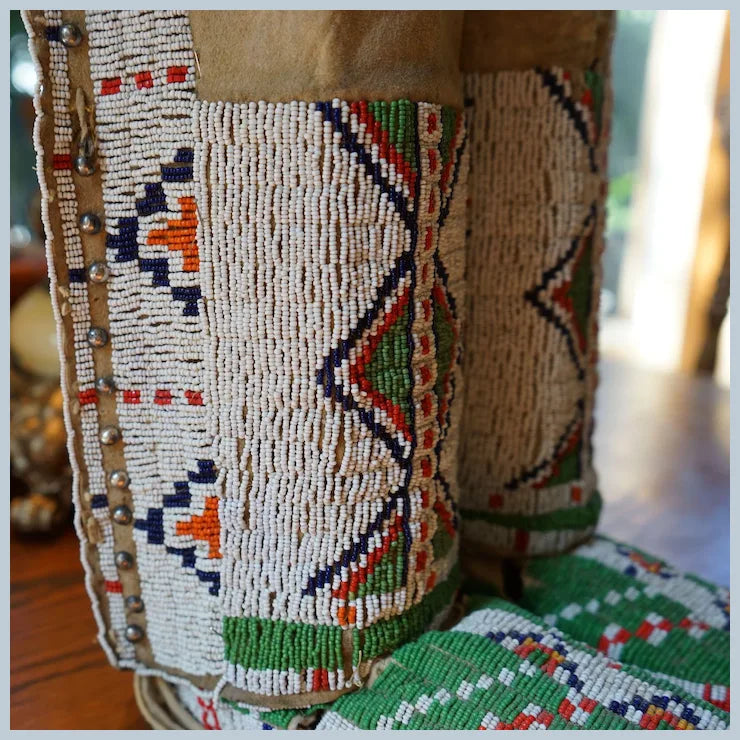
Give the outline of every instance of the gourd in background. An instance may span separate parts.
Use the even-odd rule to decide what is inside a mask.
[[[59,358],[56,345],[56,327],[48,291],[40,285],[27,290],[16,302],[11,311],[10,322],[10,446],[11,476],[15,478],[21,491],[10,502],[10,522],[16,530],[24,532],[48,532],[56,530],[67,518],[71,504],[71,471],[67,454],[61,390],[59,386]]]

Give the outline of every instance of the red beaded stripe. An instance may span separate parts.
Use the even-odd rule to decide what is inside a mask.
[[[724,691],[725,695],[723,699],[717,699],[712,697],[712,691],[717,687],[709,683],[707,683],[704,688],[703,697],[705,700],[716,706],[724,711],[729,712],[730,710],[730,686],[720,686]]]
[[[527,549],[529,541],[529,533],[525,530],[516,530],[515,537],[514,547],[515,551],[520,552],[525,552]]]
[[[154,403],[158,405],[170,405],[176,397],[170,389],[156,389],[153,399]],[[128,389],[122,391],[123,403],[130,404],[138,404],[142,403],[141,390]],[[184,397],[188,405],[197,406],[202,406],[203,402],[202,391],[188,390],[184,390]]]
[[[493,509],[499,509],[503,504],[503,497],[500,493],[489,494],[489,507]]]
[[[313,671],[312,690],[315,691],[329,690],[328,669],[324,668],[315,668]]]
[[[140,72],[135,75],[135,82],[137,89],[149,88],[153,88],[153,80],[150,70]]]
[[[400,152],[390,143],[388,132],[382,130],[381,121],[376,121],[370,112],[365,101],[350,103],[350,114],[357,116],[360,123],[366,125],[366,130],[370,135],[372,144],[378,145],[380,159],[384,159],[391,164],[413,192],[416,178],[416,174]]]
[[[106,95],[115,94],[120,92],[122,82],[120,77],[111,78],[102,80],[101,85],[101,90],[100,95]]]
[[[159,389],[155,391],[154,403],[158,405],[170,405],[172,402],[172,394],[170,390],[164,389]]]
[[[367,552],[367,565],[359,567],[351,572],[348,580],[343,581],[339,587],[332,592],[332,597],[346,602],[350,596],[357,593],[359,585],[367,583],[367,577],[373,574],[382,557],[390,551],[391,544],[397,541],[400,532],[402,528],[402,518],[398,515],[395,520],[389,524],[388,532],[381,537],[381,546]],[[356,607],[340,606],[337,610],[337,617],[339,624],[343,626],[356,623]]]
[[[172,66],[167,69],[167,84],[185,82],[187,77],[187,66]]]
[[[53,157],[53,170],[72,170],[72,160],[70,154],[55,154]]]
[[[80,391],[78,394],[78,399],[81,406],[96,404],[98,400],[97,391],[94,389],[87,389],[89,390]]]
[[[451,514],[440,500],[436,500],[433,507],[439,517],[448,535],[453,538],[456,536],[456,531],[453,523]]]
[[[203,406],[202,393],[198,391],[186,390],[185,395],[189,405]]]
[[[440,177],[440,189],[443,193],[447,193],[447,189],[454,164],[454,152],[456,151],[459,135],[462,125],[462,116],[458,115],[456,121],[456,127],[454,135],[451,138],[449,142],[447,163],[442,170]]]

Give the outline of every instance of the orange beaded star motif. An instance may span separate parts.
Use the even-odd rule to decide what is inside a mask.
[[[182,219],[168,220],[166,229],[155,230],[150,233],[147,242],[151,245],[167,245],[170,251],[179,250],[183,252],[184,261],[183,268],[186,272],[197,272],[199,268],[199,257],[196,239],[197,220],[195,199],[191,196],[178,198],[182,213]]]
[[[220,526],[218,514],[218,497],[207,497],[203,515],[195,515],[186,521],[176,522],[176,533],[180,535],[191,535],[193,539],[208,542],[209,546],[208,558],[220,558]]]

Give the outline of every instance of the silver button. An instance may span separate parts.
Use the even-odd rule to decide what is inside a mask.
[[[110,270],[108,266],[105,262],[93,262],[88,268],[88,277],[91,282],[97,284],[105,283],[110,278]]]
[[[137,625],[128,625],[125,630],[125,636],[128,641],[134,643],[141,641],[144,637],[144,632],[142,628]]]
[[[100,431],[100,442],[104,445],[113,445],[121,440],[121,433],[119,428],[112,425],[104,426]]]
[[[79,219],[79,226],[81,231],[86,234],[93,235],[99,233],[101,229],[101,223],[100,219],[96,214],[89,212],[82,214]]]
[[[107,394],[111,394],[115,392],[116,388],[115,382],[113,378],[108,376],[97,378],[95,384],[96,390],[100,393]]]
[[[129,525],[133,519],[131,510],[126,505],[116,506],[112,513],[113,520],[116,524],[123,525]]]
[[[137,595],[131,595],[125,598],[125,605],[131,612],[138,613],[143,611],[144,607],[143,601],[141,597]]]
[[[133,567],[134,563],[134,559],[132,555],[125,551],[120,551],[115,554],[115,563],[118,568],[122,570],[129,570]]]
[[[128,487],[130,480],[129,476],[126,471],[122,470],[115,470],[110,473],[109,477],[109,481],[112,486],[119,489],[123,489]]]
[[[89,345],[94,348],[101,348],[105,346],[109,339],[108,331],[101,327],[91,327],[87,333],[87,340]]]
[[[77,47],[82,43],[83,36],[80,30],[76,25],[67,23],[69,24],[63,24],[59,29],[59,40],[67,47]]]
[[[91,176],[96,170],[95,165],[92,159],[80,153],[75,159],[74,162],[75,171],[82,176]]]

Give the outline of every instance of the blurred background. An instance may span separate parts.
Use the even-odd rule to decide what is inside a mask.
[[[613,54],[614,107],[609,165],[610,184],[601,317],[601,382],[597,404],[596,463],[606,504],[601,530],[636,543],[720,583],[729,583],[729,296],[729,80],[728,13],[724,11],[646,11],[620,10]],[[46,280],[32,135],[35,74],[19,12],[11,11],[10,36],[11,86],[11,466],[12,522],[17,532],[51,532],[69,529],[69,472],[65,452],[54,328]]]

